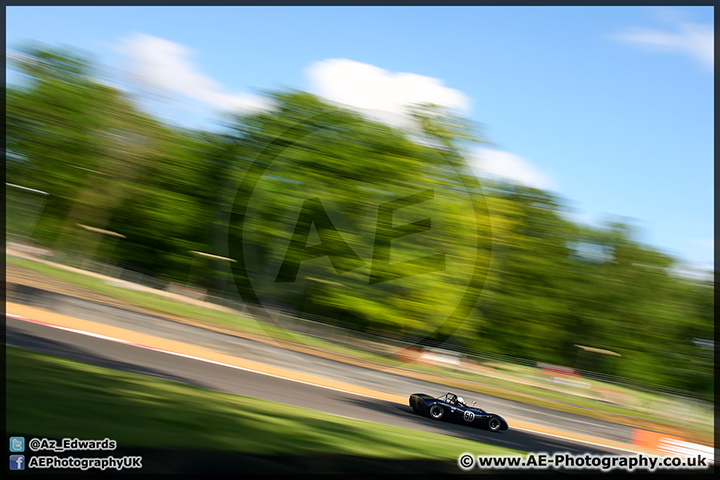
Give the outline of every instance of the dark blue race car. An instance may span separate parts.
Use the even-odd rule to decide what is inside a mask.
[[[470,406],[466,405],[463,398],[451,393],[447,393],[437,398],[424,394],[412,394],[409,398],[409,404],[416,413],[422,415],[427,416],[436,420],[444,420],[487,429],[494,432],[507,430],[509,427],[507,422],[499,415],[487,412],[474,406],[475,402]]]

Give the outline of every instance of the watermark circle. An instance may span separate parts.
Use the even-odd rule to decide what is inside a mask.
[[[260,326],[271,325],[287,331],[277,320],[279,311],[303,317],[313,316],[306,309],[283,303],[286,298],[314,298],[310,291],[315,287],[325,292],[355,285],[355,295],[383,295],[401,297],[411,290],[402,283],[412,284],[414,278],[448,270],[448,257],[465,280],[449,297],[455,301],[435,318],[430,328],[410,336],[412,344],[425,344],[441,330],[446,338],[463,325],[478,301],[488,272],[492,247],[488,210],[481,186],[462,156],[450,145],[434,139],[435,170],[444,172],[443,182],[430,180],[426,185],[392,186],[392,181],[380,181],[385,191],[376,184],[359,185],[364,179],[351,176],[357,169],[344,171],[342,165],[327,174],[334,180],[342,179],[341,185],[308,181],[308,177],[322,178],[324,171],[334,169],[332,162],[317,161],[318,174],[314,176],[312,154],[321,158],[334,152],[318,150],[308,155],[310,138],[321,139],[315,144],[331,149],[353,135],[353,127],[373,124],[329,109],[294,120],[274,137],[266,139],[242,177],[229,215],[228,236],[228,255],[237,261],[231,265],[238,293]],[[426,251],[403,261],[390,261],[393,246],[425,234],[456,236],[462,230],[466,242],[462,256]],[[467,221],[472,227],[452,225],[444,215],[423,218],[422,211],[438,213],[438,201],[448,205],[462,197],[466,203]],[[300,166],[308,176],[284,175],[278,165],[284,162]],[[352,188],[355,193],[365,191],[368,198],[355,198],[355,202],[337,201]],[[288,194],[298,182],[304,185],[293,200]],[[338,306],[338,298],[353,298],[346,290],[332,298]],[[264,264],[263,253],[271,250],[276,256]],[[337,202],[356,212],[352,220]],[[352,305],[339,305],[338,312],[352,311]],[[399,265],[408,268],[402,274],[392,270]],[[274,233],[262,239],[263,229]],[[265,329],[272,337],[277,328]],[[356,215],[364,207],[366,215]],[[322,274],[313,276],[313,268]],[[358,276],[366,276],[366,285]],[[332,318],[317,318],[331,322]]]

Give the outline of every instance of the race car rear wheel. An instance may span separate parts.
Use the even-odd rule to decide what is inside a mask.
[[[437,404],[435,404],[430,407],[429,412],[430,417],[436,420],[441,420],[444,414],[444,410],[442,406]]]
[[[496,416],[492,416],[488,421],[487,426],[488,424],[488,429],[493,432],[495,432],[499,430],[502,424],[501,420]]]

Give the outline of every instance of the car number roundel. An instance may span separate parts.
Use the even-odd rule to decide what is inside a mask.
[[[467,422],[472,422],[475,418],[475,414],[471,411],[465,411],[463,415],[463,419]]]

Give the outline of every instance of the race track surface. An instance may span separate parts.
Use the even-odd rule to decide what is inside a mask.
[[[231,367],[184,357],[71,332],[7,317],[7,345],[18,347],[119,370],[162,378],[220,391],[312,409],[322,412],[363,420],[459,437],[490,444],[531,452],[555,453],[559,452],[603,454],[620,452],[614,449],[591,445],[515,429],[500,433],[493,433],[460,425],[435,421],[416,415],[407,405],[331,389]],[[418,385],[417,388],[429,389],[434,385]],[[384,378],[384,382],[392,382],[393,378]],[[324,364],[317,368],[329,368]],[[300,354],[290,352],[294,357]]]

